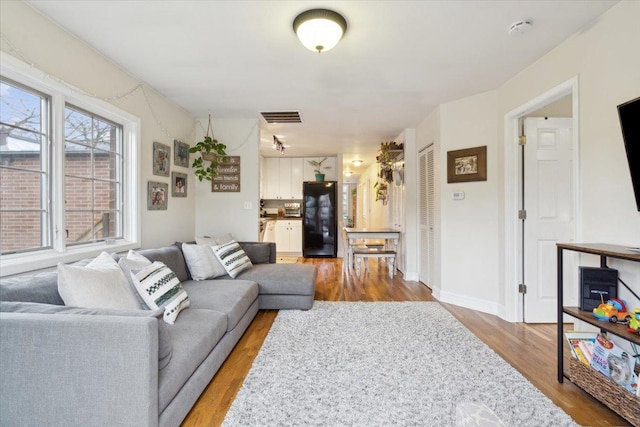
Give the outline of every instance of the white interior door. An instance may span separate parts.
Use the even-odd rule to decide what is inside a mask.
[[[524,299],[524,321],[531,323],[552,323],[557,321],[556,305],[557,281],[557,241],[570,242],[574,240],[575,227],[573,146],[572,145],[572,118],[526,118],[524,122],[526,141],[524,148],[524,209],[526,213],[524,224],[524,277],[526,288]],[[568,264],[564,270],[574,272],[567,276],[565,282],[565,289],[568,294],[573,293],[576,274],[575,268],[568,265],[573,261],[567,257],[563,260]]]
[[[432,285],[432,279],[434,260],[434,210],[435,205],[434,168],[434,150],[432,145],[420,154],[419,165],[420,216],[419,234],[420,259],[419,280],[428,286]]]

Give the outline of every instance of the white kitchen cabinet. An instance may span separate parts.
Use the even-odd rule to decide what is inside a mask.
[[[264,171],[262,181],[262,199],[283,199],[287,200],[296,199],[302,199],[303,165],[303,158],[264,158]]]
[[[275,229],[276,221],[272,220],[273,221],[266,221],[264,233],[262,240],[264,242],[276,242],[276,236]]]
[[[280,158],[271,158],[264,158],[263,165],[264,167],[262,179],[262,199],[278,199],[280,194],[279,182],[280,180],[279,174],[280,168]]]
[[[303,181],[315,181],[315,171],[314,173],[315,166],[309,164],[309,160],[321,161],[325,157],[305,157],[303,164],[304,169],[303,172]],[[322,169],[322,171],[325,175],[325,181],[336,181],[336,157],[328,157],[323,163],[323,167],[328,167],[329,165],[330,169]]]
[[[302,253],[302,220],[277,220],[275,226],[275,233],[276,251],[279,253]]]

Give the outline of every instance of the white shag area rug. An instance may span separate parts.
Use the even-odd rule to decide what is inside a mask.
[[[524,426],[541,427],[576,426],[573,420],[497,354],[477,338],[448,312],[436,302],[317,302],[310,311],[280,311],[223,424],[229,426],[454,426],[456,421],[456,406],[460,401],[483,404],[494,412],[506,426]]]

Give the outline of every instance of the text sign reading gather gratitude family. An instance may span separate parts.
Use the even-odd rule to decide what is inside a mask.
[[[224,156],[223,160],[217,168],[217,176],[213,177],[212,182],[212,192],[240,192],[240,174],[241,170],[240,165],[240,156]]]

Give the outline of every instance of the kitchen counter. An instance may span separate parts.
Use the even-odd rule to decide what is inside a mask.
[[[276,215],[267,215],[266,217],[261,217],[260,220],[261,221],[284,220],[302,220],[302,217],[279,217]]]

